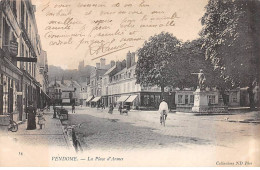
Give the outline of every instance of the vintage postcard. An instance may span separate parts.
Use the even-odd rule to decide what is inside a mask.
[[[39,167],[142,167],[199,167],[203,166],[218,167],[260,167],[260,102],[259,77],[260,45],[260,1],[256,0],[102,0],[0,0],[0,166],[5,167],[13,166],[18,167],[32,166]]]

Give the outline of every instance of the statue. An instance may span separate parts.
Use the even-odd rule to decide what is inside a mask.
[[[205,77],[205,76],[202,69],[201,68],[199,73],[190,73],[193,74],[197,74],[198,75],[199,87],[202,91],[205,87],[204,88],[206,78]]]

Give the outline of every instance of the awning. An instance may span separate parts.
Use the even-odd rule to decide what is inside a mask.
[[[70,99],[62,99],[62,103],[70,103]]]
[[[95,102],[99,101],[101,97],[96,97],[90,102]]]
[[[130,96],[122,96],[116,101],[118,102],[122,102],[126,101],[129,97]]]
[[[86,102],[90,102],[92,100],[93,96],[87,98]]]
[[[50,96],[47,94],[42,90],[41,91],[46,97],[50,99]]]
[[[124,102],[132,102],[136,99],[137,95],[132,95]]]

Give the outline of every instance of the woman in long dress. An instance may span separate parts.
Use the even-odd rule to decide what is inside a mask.
[[[112,102],[109,107],[109,109],[108,113],[112,114],[113,113],[113,109],[114,109]]]
[[[33,107],[32,102],[29,102],[29,106],[27,107],[26,112],[28,115],[27,126],[27,130],[32,130],[36,129],[36,119],[35,121],[36,113],[36,109],[37,108]]]

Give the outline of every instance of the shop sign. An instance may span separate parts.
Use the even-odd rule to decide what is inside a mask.
[[[23,92],[16,92],[16,95],[23,95]]]
[[[10,41],[10,45],[9,48],[10,52],[13,56],[17,56],[18,54],[18,42],[14,41]]]

